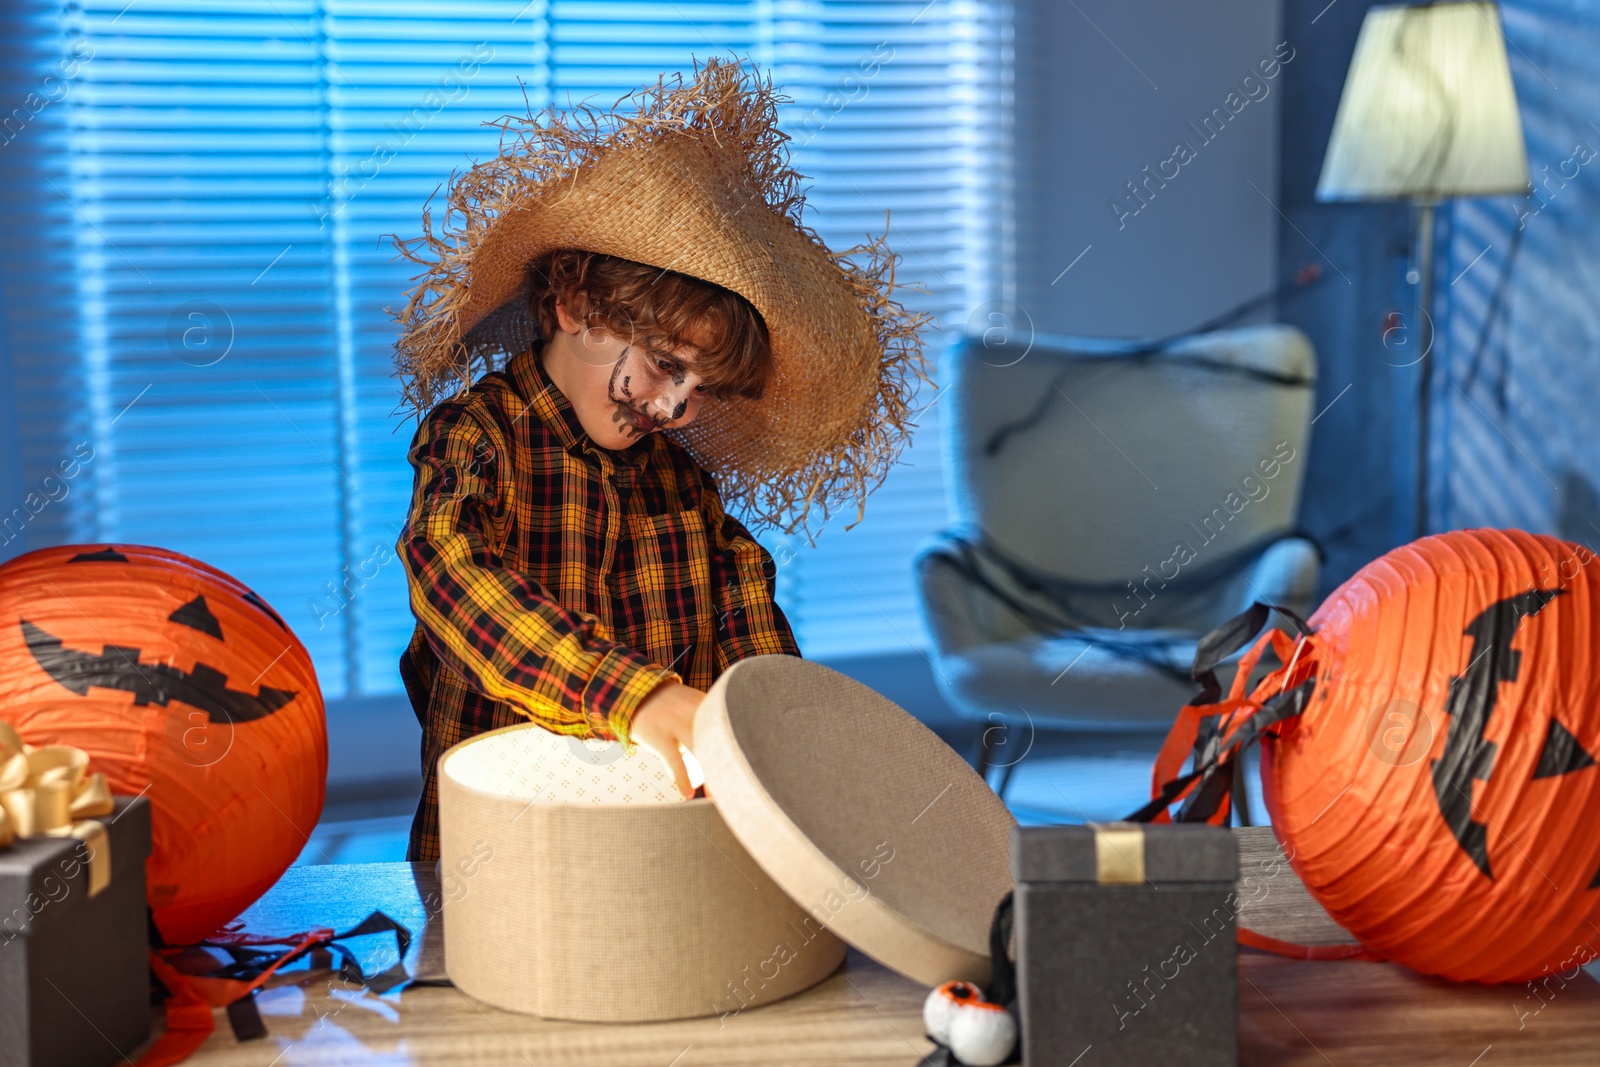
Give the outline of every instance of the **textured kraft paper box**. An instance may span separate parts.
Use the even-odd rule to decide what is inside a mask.
[[[1078,1067],[1142,1067],[1165,1062],[1194,1067],[1234,1067],[1237,1061],[1236,885],[1238,873],[1237,845],[1229,830],[1195,825],[1101,824],[1097,826],[1018,827],[1012,834],[1012,864],[1016,882],[1016,945],[1024,1063],[1036,1067],[1076,1062]]]
[[[110,840],[110,882],[91,898],[86,844],[73,837],[44,837],[20,840],[0,851],[0,1067],[97,1067],[120,1063],[145,1041],[151,1030],[145,866],[150,850],[149,804],[145,798],[116,797],[116,812],[100,819]]]

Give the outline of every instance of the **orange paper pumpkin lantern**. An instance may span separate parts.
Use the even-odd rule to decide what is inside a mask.
[[[1274,630],[1256,644],[1226,700],[1184,708],[1155,773],[1169,800],[1189,795],[1187,815],[1218,822],[1227,816],[1222,781],[1241,744],[1261,738],[1263,791],[1275,832],[1305,885],[1331,916],[1373,953],[1447,979],[1492,982],[1524,980],[1600,956],[1600,619],[1600,563],[1582,546],[1518,531],[1470,530],[1431,536],[1391,552],[1360,570],[1318,609],[1301,641]],[[1245,697],[1242,678],[1269,642],[1285,665]],[[1190,745],[1201,749],[1201,773],[1176,776]]]
[[[83,748],[116,793],[151,797],[153,850],[146,869],[150,903],[161,935],[172,944],[198,941],[238,915],[276,881],[297,856],[322,810],[327,761],[326,726],[322,701],[309,654],[279,616],[257,594],[213,567],[160,548],[117,546],[62,546],[29,553],[0,566],[0,713],[30,745],[66,744]]]

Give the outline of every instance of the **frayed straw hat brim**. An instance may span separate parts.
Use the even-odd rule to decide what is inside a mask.
[[[907,443],[915,382],[930,380],[919,334],[928,316],[907,312],[896,298],[895,257],[880,238],[835,254],[801,220],[803,198],[776,120],[777,94],[745,66],[712,59],[697,67],[692,80],[661,81],[602,112],[583,107],[501,120],[501,153],[452,180],[443,233],[435,234],[425,213],[424,237],[403,247],[407,255],[428,268],[403,311],[397,359],[407,402],[419,411],[469,386],[479,368],[538,334],[527,308],[526,266],[544,251],[577,247],[691,275],[741,294],[762,314],[768,328],[775,366],[762,399],[708,399],[695,423],[667,432],[715,475],[727,505],[743,510],[753,525],[808,529],[814,516],[853,502],[859,522],[867,495],[880,483]]]

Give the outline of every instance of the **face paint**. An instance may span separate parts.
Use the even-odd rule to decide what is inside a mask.
[[[618,449],[631,447],[654,431],[688,425],[697,417],[702,401],[707,398],[708,384],[698,381],[690,352],[655,351],[642,344],[626,342],[597,328],[591,331],[565,332],[552,341],[551,351],[546,354],[546,365],[566,393],[585,429],[604,447]]]
[[[612,422],[620,433],[629,438],[641,438],[659,427],[663,421],[639,410],[633,405],[634,396],[631,386],[632,374],[624,374],[623,369],[627,365],[635,347],[629,344],[614,364],[608,384],[608,398],[616,405],[612,414]],[[671,418],[664,421],[669,422],[679,419],[687,408],[687,402],[681,402]],[[623,396],[617,395],[619,388]]]
[[[612,420],[619,432],[630,438],[640,437],[649,431],[640,426],[638,414],[629,402],[617,396],[618,380],[621,376],[621,388],[625,397],[631,399],[632,395],[630,386],[631,376],[622,376],[622,371],[627,361],[632,346],[628,346],[613,365],[612,371],[608,384],[608,397],[616,406],[612,414]]]

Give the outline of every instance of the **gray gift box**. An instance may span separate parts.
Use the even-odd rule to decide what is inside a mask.
[[[0,1067],[94,1067],[121,1063],[148,1038],[151,1026],[145,863],[151,848],[149,804],[143,797],[116,797],[114,813],[99,819],[109,842],[109,882],[92,896],[90,846],[75,837],[40,837],[17,841],[0,851]]]
[[[1107,824],[1015,827],[1010,852],[1015,880],[1015,937],[1024,1064],[1034,1067],[1073,1063],[1077,1067],[1182,1063],[1189,1067],[1234,1067],[1237,1061],[1236,885],[1238,874],[1237,844],[1230,830],[1200,825]]]

